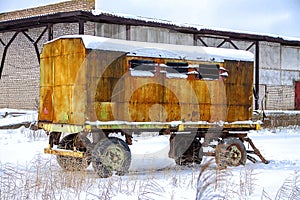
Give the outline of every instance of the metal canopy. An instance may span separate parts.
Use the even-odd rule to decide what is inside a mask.
[[[140,19],[127,18],[122,16],[118,16],[106,13],[102,13],[98,15],[94,15],[91,11],[71,11],[69,12],[62,12],[19,19],[13,20],[4,21],[0,21],[0,33],[5,32],[19,31],[46,26],[50,24],[61,23],[77,23],[80,21],[88,22],[87,21],[103,23],[126,25],[136,26],[140,26],[159,27],[174,30],[183,33],[196,34],[196,36],[209,36],[213,35],[222,38],[229,38],[237,40],[248,41],[266,41],[271,42],[280,43],[284,45],[295,46],[300,46],[300,40],[289,40],[279,37],[274,37],[267,35],[262,35],[246,33],[234,32],[229,31],[208,29],[204,28],[200,30],[194,27],[186,27],[175,25],[170,23],[166,23],[155,21],[147,21]]]

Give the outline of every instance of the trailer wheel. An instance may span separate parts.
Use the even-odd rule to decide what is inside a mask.
[[[247,154],[246,149],[243,143],[240,139],[234,138],[224,138],[221,143],[217,145],[216,150],[216,157],[215,155],[216,160],[217,168],[222,169],[226,168],[228,166],[235,166],[244,165],[246,164]]]
[[[175,163],[178,165],[182,165],[180,166],[187,165],[193,163],[197,164],[201,164],[203,156],[203,152],[202,145],[198,140],[194,140],[187,150],[180,156],[179,156],[175,158]]]
[[[72,134],[65,136],[59,143],[57,147],[57,149],[74,150],[75,147],[77,151],[86,152],[86,156],[82,158],[76,158],[74,157],[57,155],[57,161],[60,166],[61,167],[66,170],[71,171],[78,171],[85,170],[89,165],[91,161],[91,154],[89,149],[91,144],[90,140],[86,137],[79,134]]]
[[[92,153],[92,164],[94,169],[98,175],[102,178],[106,178],[112,176],[113,172],[115,171],[119,175],[124,175],[128,170],[130,166],[131,162],[131,154],[130,149],[126,143],[122,140],[118,138],[114,137],[110,137],[110,138],[99,141],[95,146]]]

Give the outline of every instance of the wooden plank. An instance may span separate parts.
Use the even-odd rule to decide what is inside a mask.
[[[46,154],[50,154],[64,156],[68,156],[78,158],[83,158],[85,154],[84,152],[76,151],[68,150],[60,149],[56,149],[44,148],[44,153]]]

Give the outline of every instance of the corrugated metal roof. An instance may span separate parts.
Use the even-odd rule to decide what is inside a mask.
[[[120,24],[124,25],[141,26],[157,27],[164,28],[177,31],[183,33],[193,34],[197,34],[201,36],[206,35],[213,35],[223,37],[228,37],[234,39],[249,41],[264,41],[280,43],[285,45],[296,46],[300,46],[300,38],[294,38],[282,36],[272,35],[274,34],[255,33],[244,31],[206,27],[200,25],[182,24],[170,21],[131,15],[114,13],[110,13],[105,11],[99,11],[96,10],[92,11],[80,11],[60,12],[49,14],[41,15],[6,21],[0,21],[0,32],[6,32],[38,27],[46,26],[52,23],[75,23],[81,20],[102,23]]]
[[[198,31],[205,30],[210,31],[231,32],[235,33],[252,35],[261,36],[271,37],[276,38],[280,38],[284,40],[291,41],[300,41],[300,38],[293,37],[289,37],[267,33],[252,32],[250,31],[238,30],[222,28],[212,27],[196,24],[183,23],[179,23],[174,21],[159,19],[133,15],[128,14],[116,13],[106,11],[98,10],[93,10],[92,12],[94,16],[101,15],[105,15],[117,17],[127,19],[139,20],[147,22],[151,22],[155,23],[172,25],[180,27],[197,29]]]

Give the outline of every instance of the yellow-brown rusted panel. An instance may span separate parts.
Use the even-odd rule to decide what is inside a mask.
[[[85,49],[82,40],[79,38],[67,38],[62,40],[61,41],[61,49],[62,47],[61,55],[65,55],[76,54],[78,55],[84,53],[85,51]]]
[[[253,62],[225,61],[225,68],[229,70],[229,76],[226,80],[226,90],[227,94],[228,108],[229,108],[227,117],[228,121],[236,121],[247,120],[251,119],[252,115],[252,101],[253,95],[252,91],[253,83]]]
[[[214,121],[225,120],[226,116],[224,114],[227,105],[226,104],[226,95],[225,88],[222,82],[218,80],[212,80],[208,81],[204,80],[191,80],[190,83],[192,85],[193,91],[193,95],[197,96],[197,100],[196,104],[199,106],[200,118],[201,121]]]
[[[60,85],[58,86],[54,86],[53,91],[53,101],[54,113],[53,122],[56,123],[68,123],[70,122],[71,106],[71,97],[72,86],[68,86]]]
[[[113,110],[113,115],[115,120],[120,121],[132,121],[130,117],[129,108],[128,103],[122,102],[116,102]]]
[[[171,103],[166,103],[164,104],[164,108],[163,112],[166,113],[167,113],[167,119],[166,117],[165,121],[178,121],[182,120],[182,112],[183,114],[180,104],[176,103],[173,103],[169,102]],[[161,120],[162,121],[164,118],[161,119]],[[175,100],[174,102],[176,102]]]
[[[125,87],[126,92],[125,95],[125,102],[128,102],[128,108],[132,121],[161,121],[161,117],[163,118],[167,118],[165,113],[164,96],[164,92],[165,88],[161,82],[162,81],[160,78],[128,77],[129,84],[126,85],[130,87]]]
[[[246,120],[251,119],[252,94],[253,62],[225,61],[224,65],[229,71],[229,77],[225,80],[190,80],[179,78],[167,78],[163,73],[156,77],[135,77],[130,75],[128,59],[152,59],[139,57],[126,57],[124,52],[117,52],[98,50],[86,50],[80,39],[72,39],[64,38],[47,44],[43,50],[41,58],[41,98],[39,113],[43,113],[45,105],[53,105],[53,123],[83,124],[87,121],[110,121],[114,120],[144,122],[155,121],[160,122],[181,120],[186,121],[229,121]],[[177,60],[152,58],[157,62],[162,63]],[[49,116],[41,115],[44,120],[50,120]],[[196,61],[187,61],[193,64],[200,64]],[[51,97],[53,99],[52,103],[47,100]]]
[[[96,90],[95,97],[95,101],[98,102],[106,102],[111,101],[111,100],[114,95],[113,93],[115,93],[115,88],[116,84],[120,81],[119,78],[109,77],[102,77],[98,79],[98,84]]]
[[[195,104],[180,103],[180,110],[181,112],[179,117],[178,120],[183,121],[199,121],[200,119],[199,110],[199,106]]]
[[[55,75],[54,80],[55,78],[55,85],[70,85],[74,84],[77,79],[77,76],[80,76],[80,67],[84,64],[84,60],[85,56],[82,52],[76,52],[79,50],[75,49],[78,46],[73,43],[77,44],[72,40],[71,41],[69,47],[64,47],[69,44],[66,40],[63,40],[61,47],[65,49],[64,53],[60,56],[53,58],[55,62],[54,71]],[[74,49],[74,52],[72,52],[72,49]]]
[[[67,62],[68,60],[66,55],[65,55],[53,58],[54,60],[54,79],[53,96],[54,102],[53,100],[54,106],[54,122],[61,123],[68,123],[70,118],[69,113],[71,112],[70,97],[71,97],[70,90],[72,87],[69,86],[68,81],[68,68]]]
[[[65,56],[67,56],[67,75],[66,73],[68,80],[67,84],[79,84],[81,85],[86,83],[84,78],[85,74],[85,55],[82,53],[71,53]]]
[[[130,120],[131,121],[149,122],[150,120],[149,111],[152,105],[153,104],[141,103],[130,103],[128,109]],[[154,113],[152,113],[152,116],[154,116]],[[153,120],[156,120],[154,117]]]
[[[190,84],[193,89],[193,94],[196,95],[197,99],[197,101],[202,103],[206,103],[210,104],[211,102],[209,90],[207,84],[210,81],[206,81],[199,80],[195,81],[190,81]]]
[[[47,99],[53,100],[50,105],[45,99],[40,98],[39,120],[44,121],[44,120],[48,121],[50,117],[44,113],[50,112],[44,110],[51,110],[53,117],[51,120],[55,123],[83,124],[85,121],[85,90],[86,90],[84,59],[85,61],[85,49],[81,40],[82,39],[59,39],[45,45],[44,46],[41,57],[41,93],[45,93],[44,90],[43,85],[49,85],[51,91],[47,88]],[[48,106],[46,109],[44,105]]]
[[[209,122],[211,118],[211,104],[203,103],[199,105],[200,109],[199,107],[200,113],[200,120],[203,121],[207,121]]]
[[[52,67],[51,59],[50,59],[48,54],[47,53],[49,52],[49,48],[43,48],[43,59],[41,59],[40,70],[40,87],[39,106],[39,110],[38,119],[44,121],[50,121],[50,123],[53,119],[52,95],[53,87],[52,89],[53,84],[53,80],[52,75],[53,75],[51,65]]]
[[[62,50],[61,52],[62,48],[61,49],[62,40],[60,39],[58,40],[53,41],[50,45],[49,43],[49,52],[48,52],[50,57],[54,57],[63,55],[62,54]]]
[[[53,112],[52,95],[52,87],[46,86],[41,86],[40,93],[39,110],[39,112],[38,117],[39,121],[47,121],[51,122],[53,119]]]
[[[168,111],[172,110],[173,112],[171,116],[166,119],[170,120],[175,118],[178,119],[178,116],[174,115],[174,112],[181,113],[179,109],[175,106],[173,110],[170,107],[173,106],[170,102],[174,102],[178,101],[174,97],[179,97],[179,104],[187,103],[199,105],[200,115],[200,120],[213,121],[226,121],[230,118],[230,121],[249,119],[249,112],[246,110],[249,109],[249,97],[245,98],[244,91],[246,89],[244,85],[246,81],[241,77],[239,81],[239,85],[235,85],[235,87],[231,87],[229,91],[240,90],[239,94],[226,92],[226,84],[221,80],[206,81],[198,80],[190,80],[190,83],[189,87],[184,87],[186,80],[182,81],[180,79],[166,79],[160,84],[165,85],[159,89],[154,89],[152,85],[146,82],[155,82],[160,83],[160,81],[153,78],[135,77],[131,79],[130,85],[138,85],[132,88],[137,88],[137,86],[144,85],[144,86],[138,89],[134,89],[134,93],[131,97],[132,107],[129,109],[131,113],[136,113],[140,117],[133,117],[135,114],[131,114],[131,118],[144,120],[148,118],[147,114],[153,103],[160,104],[164,111]],[[138,105],[146,102],[151,105],[145,105],[144,114],[135,112],[130,110],[139,110],[144,106]],[[189,109],[185,109],[185,119],[193,115],[193,111]],[[174,95],[174,93],[176,86],[182,88],[179,94]],[[232,93],[235,99],[239,99],[239,101],[235,100],[234,101],[230,100],[232,97]],[[191,101],[194,96],[198,97],[196,101]],[[233,116],[228,110],[235,111]],[[164,98],[162,99],[158,99],[158,94]],[[173,84],[168,84],[169,80]],[[127,94],[132,95],[132,91]]]
[[[96,111],[96,102],[98,103],[110,101],[113,88],[114,83],[115,84],[119,77],[115,77],[114,78],[115,74],[110,74],[115,70],[110,70],[110,66],[111,67],[115,68],[116,72],[118,70],[122,72],[122,68],[118,69],[114,67],[116,67],[116,65],[111,64],[116,62],[116,60],[121,59],[124,54],[123,52],[101,51],[99,50],[87,51],[86,62],[86,72],[87,88],[86,103],[87,101],[86,108],[86,120],[92,121],[101,120],[97,118]],[[113,77],[113,79],[104,79],[108,77]],[[120,66],[122,65],[117,65]]]
[[[68,66],[68,77],[70,81],[69,82],[71,85],[70,98],[70,119],[69,123],[74,124],[83,124],[85,121],[86,96],[86,83],[84,77],[85,77],[84,56],[83,54],[79,53],[75,54],[72,54],[68,55],[68,61],[69,59]],[[73,61],[77,59],[77,63]]]
[[[58,57],[53,58],[54,60],[54,86],[70,85],[68,78],[68,57],[67,55],[63,55]]]
[[[52,70],[53,62],[50,56],[51,49],[49,45],[45,45],[42,51],[40,66],[40,87],[39,106],[39,110],[38,117],[39,121],[45,121],[52,122],[53,118],[53,104],[52,100],[53,100],[52,96],[53,88],[53,72]]]
[[[70,121],[69,123],[72,124],[79,124],[77,125],[84,124],[85,122],[85,112],[86,103],[85,99],[86,93],[86,86],[84,85],[75,84],[72,88],[71,104]]]
[[[165,103],[167,108],[174,113],[176,117],[170,118],[169,119],[171,122],[173,118],[175,120],[192,121],[199,121],[200,119],[199,101],[195,92],[193,89],[193,85],[190,84],[191,82],[181,78],[170,78],[172,79],[167,79],[165,80],[165,84],[166,90],[165,88],[164,103]]]
[[[116,115],[114,119],[125,119],[131,121],[162,121],[189,120],[193,121],[202,120],[211,122],[216,121],[227,121],[228,119],[232,121],[249,118],[249,112],[245,112],[245,106],[243,102],[246,101],[243,93],[236,94],[236,92],[226,92],[226,84],[221,80],[204,81],[202,80],[190,80],[175,78],[169,79],[162,76],[158,77],[138,77],[126,76],[122,89],[117,83],[120,79],[113,80],[110,76],[113,72],[111,69],[106,71],[106,77],[99,81],[99,85],[102,85],[103,95],[99,92],[99,97],[103,98],[107,101],[111,97],[116,84],[119,97],[114,99],[116,104],[115,109],[119,110],[112,112]],[[236,91],[238,87],[245,89],[244,79],[240,78],[239,85],[232,86],[229,91]],[[241,100],[239,102],[227,100],[227,98],[232,98],[232,95]],[[123,105],[117,105],[122,102],[122,98],[120,94],[124,94]],[[123,67],[116,62],[116,66]],[[120,113],[125,113],[122,118]],[[228,111],[234,111],[234,115]],[[106,90],[110,91],[109,95]],[[243,103],[244,107],[239,104]],[[238,68],[233,70],[241,70]],[[122,90],[127,92],[122,92]],[[126,111],[126,106],[128,106]]]
[[[52,60],[48,57],[44,57],[46,58],[41,59],[40,66],[40,86],[53,86],[53,77],[52,64]]]
[[[114,121],[115,119],[113,113],[114,108],[115,110],[115,103],[109,102],[95,102],[95,109],[97,117],[100,121]]]
[[[74,40],[70,40],[66,39],[67,40],[62,40],[60,47],[61,47],[61,56],[53,57],[54,63],[54,89],[53,93],[54,105],[54,121],[58,123],[71,123],[70,119],[72,118],[71,116],[73,113],[72,107],[73,97],[74,82],[76,79],[78,69],[78,65],[80,65],[81,59],[77,59],[76,60],[77,56],[72,56],[73,52],[72,51],[73,48],[71,48]],[[79,99],[74,99],[77,101],[81,101],[80,97]],[[72,58],[74,58],[72,63],[71,60]],[[79,104],[76,101],[75,104]],[[71,73],[72,69],[74,71]],[[75,48],[73,51],[76,51]],[[71,47],[66,47],[69,46]]]

